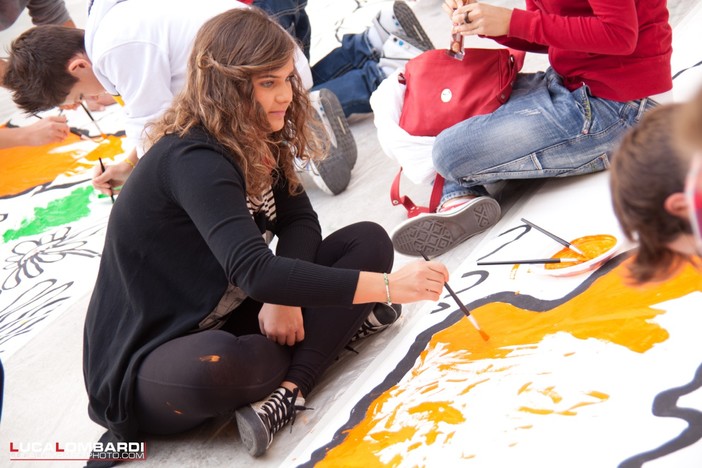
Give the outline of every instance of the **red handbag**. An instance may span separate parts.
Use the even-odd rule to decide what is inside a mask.
[[[524,53],[501,48],[499,49],[466,49],[463,60],[458,60],[448,55],[447,51],[438,49],[428,51],[408,61],[400,78],[406,86],[403,105],[399,125],[412,136],[436,136],[443,130],[473,116],[491,113],[508,100],[511,94],[513,83],[524,59]]]
[[[413,136],[435,136],[445,129],[474,116],[491,113],[509,99],[516,76],[523,64],[525,52],[500,48],[496,49],[465,49],[464,60],[458,60],[449,55],[445,49],[430,50],[408,61],[404,73],[399,76],[400,82],[406,85],[404,100],[399,122],[400,127]],[[444,180],[437,174],[429,207],[416,206],[408,197],[399,195],[400,171],[391,186],[391,198],[393,205],[404,205],[410,218],[424,212],[435,212],[440,198]]]

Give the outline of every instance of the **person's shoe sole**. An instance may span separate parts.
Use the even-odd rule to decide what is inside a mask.
[[[357,148],[354,137],[337,96],[332,91],[322,88],[319,94],[321,104],[334,133],[336,140],[336,147],[332,146],[330,150],[330,157],[340,155],[347,161],[350,169],[354,168],[357,158]]]
[[[256,424],[251,421],[261,422],[252,406],[246,405],[235,412],[240,437],[249,454],[255,457],[258,457],[265,453],[268,447],[268,443],[269,437],[268,432],[262,423]]]
[[[350,181],[351,175],[351,171],[346,160],[342,157],[329,155],[323,160],[314,162],[312,171],[316,171],[317,175],[312,175],[314,182],[322,191],[330,195],[337,195],[345,190]]]
[[[393,12],[397,20],[400,24],[411,43],[425,51],[434,49],[433,44],[412,10],[404,1],[395,1],[393,5]]]
[[[428,256],[441,255],[470,237],[483,231],[495,224],[500,218],[501,210],[498,202],[489,197],[479,197],[467,203],[463,208],[451,213],[441,213],[423,214],[406,221],[394,230],[391,237],[394,248],[397,252],[411,256],[419,256],[423,253]]]
[[[314,161],[311,168],[314,182],[322,191],[331,195],[337,195],[345,190],[351,180],[351,169],[356,162],[357,154],[357,149],[354,137],[349,127],[338,99],[334,93],[327,89],[320,89],[319,94],[319,103],[331,128],[327,129],[326,125],[322,126],[329,131],[333,132],[333,137],[329,135],[329,154],[322,160]]]

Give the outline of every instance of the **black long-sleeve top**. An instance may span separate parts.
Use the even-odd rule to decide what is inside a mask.
[[[199,324],[217,305],[229,283],[239,287],[249,296],[261,302],[300,306],[351,305],[360,271],[323,267],[312,263],[322,236],[319,222],[306,194],[291,196],[284,178],[274,184],[275,216],[257,223],[248,208],[243,174],[233,159],[202,130],[194,130],[184,138],[171,135],[164,137],[141,159],[112,208],[99,272],[87,313],[84,332],[84,377],[89,399],[89,413],[92,419],[106,427],[119,439],[126,440],[136,434],[136,422],[132,410],[133,388],[137,370],[144,357],[157,346],[197,329]],[[277,255],[273,254],[261,234],[267,229],[278,237]]]

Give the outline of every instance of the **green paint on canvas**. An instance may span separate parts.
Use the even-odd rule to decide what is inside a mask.
[[[3,239],[5,243],[26,236],[35,235],[45,232],[51,228],[67,224],[87,216],[91,213],[89,207],[90,197],[95,192],[91,186],[75,189],[66,197],[52,201],[45,207],[38,207],[34,209],[34,217],[32,218],[23,220],[19,228],[6,231],[3,235]]]

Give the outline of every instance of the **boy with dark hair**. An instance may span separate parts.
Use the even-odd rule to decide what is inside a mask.
[[[12,44],[12,57],[4,78],[4,85],[11,90],[15,104],[28,113],[35,113],[63,105],[79,79],[69,71],[71,60],[78,57],[87,57],[84,45],[84,33],[82,29],[71,28],[55,25],[49,25],[38,28],[30,29],[18,37]],[[36,51],[47,51],[37,55]]]
[[[34,25],[59,24],[69,27],[76,27],[62,0],[3,0],[0,4],[0,30],[6,30],[14,24],[22,13],[26,9]],[[5,148],[17,146],[37,146],[61,141],[68,135],[69,129],[64,116],[51,116],[29,125],[17,128],[0,128],[0,148]],[[4,78],[6,66],[6,59],[0,59],[0,85],[4,85]]]

